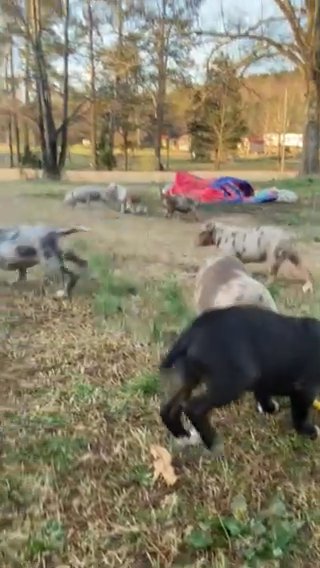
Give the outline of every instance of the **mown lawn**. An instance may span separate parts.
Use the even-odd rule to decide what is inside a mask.
[[[173,335],[193,317],[191,297],[194,270],[210,251],[197,251],[193,244],[198,225],[177,220],[168,221],[161,218],[154,191],[150,218],[113,217],[101,209],[65,211],[59,199],[66,187],[39,183],[4,184],[0,186],[1,224],[25,220],[34,222],[41,209],[43,218],[64,226],[72,222],[92,226],[93,236],[74,238],[74,246],[89,258],[96,282],[84,278],[71,305],[38,295],[38,278],[23,287],[5,285],[6,275],[1,273],[0,352],[1,363],[0,568],[86,568],[121,567],[144,568],[245,567],[310,568],[320,564],[320,475],[319,442],[307,442],[292,431],[286,400],[278,417],[257,416],[251,397],[215,413],[213,418],[224,443],[224,459],[219,460],[202,448],[179,451],[159,421],[159,402],[163,395],[157,372],[159,357],[169,345]],[[319,183],[299,180],[284,183],[301,193],[301,205],[266,206],[255,209],[216,211],[220,218],[235,216],[289,225],[303,235],[303,248],[314,270],[317,284],[314,296],[304,296],[299,285],[281,282],[271,288],[279,308],[288,313],[320,315],[318,244],[313,241],[319,226],[318,204],[314,197],[320,189]],[[154,443],[170,450],[177,481],[172,487],[161,477],[155,481],[152,450]],[[315,412],[315,421],[320,424],[320,414]]]

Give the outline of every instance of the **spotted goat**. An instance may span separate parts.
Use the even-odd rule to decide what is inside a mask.
[[[205,223],[201,228],[198,238],[198,246],[208,246],[213,245],[226,255],[233,255],[244,263],[254,263],[267,262],[269,276],[267,284],[271,284],[276,278],[282,264],[287,261],[294,266],[297,274],[304,282],[303,287],[304,292],[313,291],[313,280],[311,274],[302,261],[300,254],[297,249],[296,238],[294,234],[285,229],[273,226],[262,226],[251,228],[245,228],[234,226],[229,226],[212,220]]]
[[[82,270],[87,268],[87,261],[81,258],[71,250],[64,251],[60,248],[59,241],[61,237],[84,231],[89,231],[88,228],[80,226],[68,228],[55,228],[44,225],[19,225],[21,226],[0,229],[0,269],[7,271],[18,271],[18,281],[25,281],[27,277],[27,270],[39,264],[44,267],[46,274],[46,279],[52,274],[56,272],[60,273],[62,281],[63,288],[57,292],[57,297],[71,297],[71,294],[79,278],[79,274],[77,274],[65,266],[65,261],[71,262],[76,265]]]

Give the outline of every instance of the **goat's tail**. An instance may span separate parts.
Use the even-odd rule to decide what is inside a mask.
[[[77,226],[66,229],[62,228],[60,229],[56,229],[56,232],[58,236],[65,236],[80,232],[89,232],[91,229],[88,228],[83,226]]]

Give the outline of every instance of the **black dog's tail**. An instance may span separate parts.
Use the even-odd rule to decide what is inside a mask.
[[[177,361],[179,359],[186,354],[189,343],[189,337],[188,339],[189,332],[189,328],[180,335],[171,348],[167,354],[162,360],[159,367],[160,372],[172,369],[174,365]]]
[[[160,375],[162,380],[162,384],[163,394],[165,398],[179,397],[176,399],[185,398],[185,390],[192,390],[193,386],[185,384],[185,377],[179,368],[179,361],[183,360],[187,355],[190,337],[189,328],[182,332],[169,351],[162,360],[159,366]]]

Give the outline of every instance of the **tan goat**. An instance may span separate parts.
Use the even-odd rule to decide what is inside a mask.
[[[270,293],[265,286],[250,275],[241,261],[234,257],[230,256],[208,257],[196,276],[194,299],[195,306],[198,314],[208,309],[241,304],[251,304],[260,306],[274,311],[278,311],[275,303]]]

